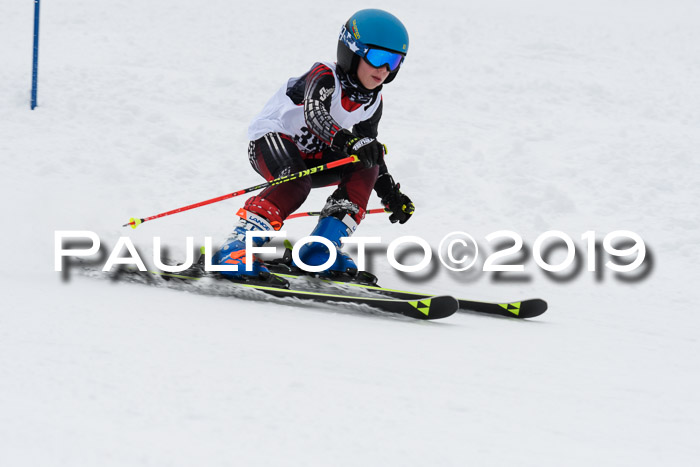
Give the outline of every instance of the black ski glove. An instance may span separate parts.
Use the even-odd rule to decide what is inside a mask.
[[[400,184],[396,184],[393,188],[382,200],[382,204],[392,213],[388,219],[393,223],[399,222],[401,224],[405,224],[415,211],[415,206],[409,197],[400,191]]]
[[[369,168],[379,164],[383,161],[384,151],[383,145],[373,138],[367,137],[359,137],[344,129],[337,133],[333,140],[333,145],[344,152],[348,155],[356,155],[366,168]]]

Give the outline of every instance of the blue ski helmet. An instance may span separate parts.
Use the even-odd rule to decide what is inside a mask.
[[[385,66],[389,69],[390,73],[384,83],[389,83],[394,79],[408,51],[409,39],[407,30],[400,20],[390,13],[379,9],[364,9],[353,14],[341,30],[337,51],[337,64],[345,72],[356,77],[359,60],[363,58],[375,67]]]

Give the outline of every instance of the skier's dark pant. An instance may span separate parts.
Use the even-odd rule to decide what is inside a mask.
[[[379,167],[364,168],[359,162],[314,174],[267,188],[258,195],[250,198],[245,202],[245,209],[263,216],[274,225],[281,225],[285,219],[302,205],[312,188],[339,185],[332,197],[350,200],[360,209],[353,217],[358,224],[364,216],[368,201],[378,176]],[[249,143],[249,160],[254,169],[268,181],[278,177],[305,170],[337,160],[346,156],[328,148],[316,154],[307,154],[300,151],[290,136],[279,133],[269,133],[259,139]]]

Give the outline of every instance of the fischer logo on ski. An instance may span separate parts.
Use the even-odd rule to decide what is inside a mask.
[[[521,302],[513,302],[515,303],[499,304],[500,308],[501,307],[517,316],[519,315],[521,306]]]
[[[428,300],[417,301],[413,302],[408,302],[419,311],[427,316],[429,315],[431,300],[432,299],[428,299]]]

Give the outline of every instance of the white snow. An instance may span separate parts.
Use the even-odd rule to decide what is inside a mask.
[[[0,6],[0,145],[4,260],[0,325],[0,466],[372,465],[503,465],[544,466],[695,465],[699,453],[698,294],[700,163],[700,4],[695,1],[467,1],[347,3],[161,0],[97,2],[68,0],[42,4],[38,109],[29,111],[33,2],[3,2]],[[530,250],[539,233],[562,230],[576,241],[584,268],[566,282],[557,282],[538,269],[530,255],[524,263],[529,282],[494,282],[493,273],[451,273],[438,265],[427,274],[401,275],[392,270],[380,250],[371,262],[383,285],[499,301],[538,296],[549,300],[549,312],[528,322],[461,313],[439,322],[422,322],[354,310],[316,306],[306,308],[187,294],[75,277],[67,283],[53,270],[55,230],[96,231],[107,248],[126,234],[150,257],[152,237],[160,236],[176,258],[184,254],[185,236],[222,238],[230,228],[243,197],[154,221],[133,230],[120,227],[132,216],[143,217],[260,183],[247,161],[246,125],[283,81],[304,72],[316,61],[334,59],[338,30],[354,9],[382,7],[402,18],[412,36],[409,55],[395,82],[387,86],[380,139],[388,145],[390,170],[417,205],[416,216],[403,226],[390,224],[383,215],[367,216],[357,235],[382,236],[384,246],[401,235],[422,235],[435,249],[447,232],[467,231],[489,252],[486,234],[505,229],[520,233]],[[623,282],[607,269],[600,280],[585,268],[584,232],[594,230],[599,238],[620,228],[638,233],[649,247],[653,269],[644,281]],[[293,239],[309,234],[313,220],[290,220],[285,228]],[[314,191],[302,210],[318,210],[331,190]]]

